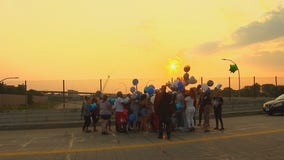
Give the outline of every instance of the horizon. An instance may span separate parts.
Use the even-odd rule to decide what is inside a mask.
[[[69,90],[73,90],[81,92],[95,92],[100,90],[100,79],[88,79],[82,80],[65,80],[65,91]],[[27,89],[33,89],[41,91],[63,91],[63,80],[27,80]],[[125,94],[130,93],[130,87],[133,87],[132,80],[134,79],[114,79],[110,78],[107,84],[106,83],[106,79],[102,79],[102,86],[106,85],[105,90],[104,92],[109,93],[116,93],[117,91],[121,91]],[[167,79],[138,79],[139,81],[138,86],[138,90],[143,92],[145,86],[154,85],[156,89],[162,87],[160,86],[172,80],[171,79],[165,80]],[[228,80],[229,77],[203,77],[203,84],[209,80],[214,80],[214,86],[219,83],[223,84],[222,85],[222,89],[229,87]],[[275,85],[275,76],[273,77],[255,77],[257,83],[261,85],[266,84],[271,84]],[[246,86],[253,86],[253,77],[241,77],[241,90]],[[6,85],[13,85],[15,86],[24,84],[26,80],[10,80],[5,82]],[[231,88],[238,91],[238,77],[231,77]],[[190,84],[185,88],[188,89],[194,87],[201,83],[201,77],[196,77],[198,83],[194,84]],[[284,85],[284,77],[277,77],[277,85],[279,86]]]

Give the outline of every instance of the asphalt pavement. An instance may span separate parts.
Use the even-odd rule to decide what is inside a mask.
[[[265,114],[253,115],[230,117],[224,117],[225,131],[213,131],[214,123],[213,119],[210,120],[211,130],[209,133],[205,133],[202,128],[197,128],[195,132],[187,132],[177,131],[173,132],[171,140],[157,139],[157,133],[146,132],[140,133],[119,133],[113,132],[109,135],[103,135],[99,132],[94,132],[86,133],[81,131],[81,127],[46,129],[22,130],[10,130],[0,131],[0,160],[31,159],[41,159],[39,160],[52,159],[68,160],[109,159],[119,160],[121,159],[138,160],[142,159],[153,160],[157,160],[202,159],[216,159],[220,160],[249,159],[283,159],[284,138],[283,115],[269,116]]]

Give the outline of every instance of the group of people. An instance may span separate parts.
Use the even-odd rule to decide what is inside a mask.
[[[89,128],[92,118],[93,126],[93,131],[97,131],[96,125],[100,120],[102,134],[105,135],[109,134],[111,130],[111,117],[115,115],[115,128],[117,132],[135,131],[140,132],[145,132],[149,131],[158,132],[158,138],[165,138],[170,139],[172,130],[194,131],[196,126],[204,127],[203,128],[205,132],[209,132],[209,125],[210,111],[213,107],[216,123],[215,130],[224,130],[224,127],[222,119],[222,109],[223,99],[221,95],[220,88],[216,87],[212,90],[209,88],[203,88],[201,84],[193,88],[174,91],[168,90],[166,85],[163,85],[160,89],[156,89],[154,94],[150,95],[147,93],[136,92],[123,96],[122,92],[118,92],[115,98],[113,98],[101,93],[95,95],[92,99],[89,97],[85,97],[82,107],[81,117],[84,117],[84,122],[82,130],[86,132],[91,132]],[[198,125],[196,118],[195,118],[198,112]]]

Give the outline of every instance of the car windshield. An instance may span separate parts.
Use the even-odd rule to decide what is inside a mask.
[[[279,100],[284,99],[284,94],[283,94],[279,96],[274,100]]]

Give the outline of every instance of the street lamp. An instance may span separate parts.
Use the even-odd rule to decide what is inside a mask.
[[[238,68],[236,63],[232,60],[231,59],[227,59],[224,58],[220,60],[224,60],[229,61],[233,63],[233,65],[230,65],[230,71],[234,73],[237,69],[238,72],[238,83],[239,97],[240,95],[240,72],[239,68]]]
[[[20,77],[8,77],[3,79],[2,80],[1,78],[0,83],[4,83],[5,80],[12,79],[18,79]]]

